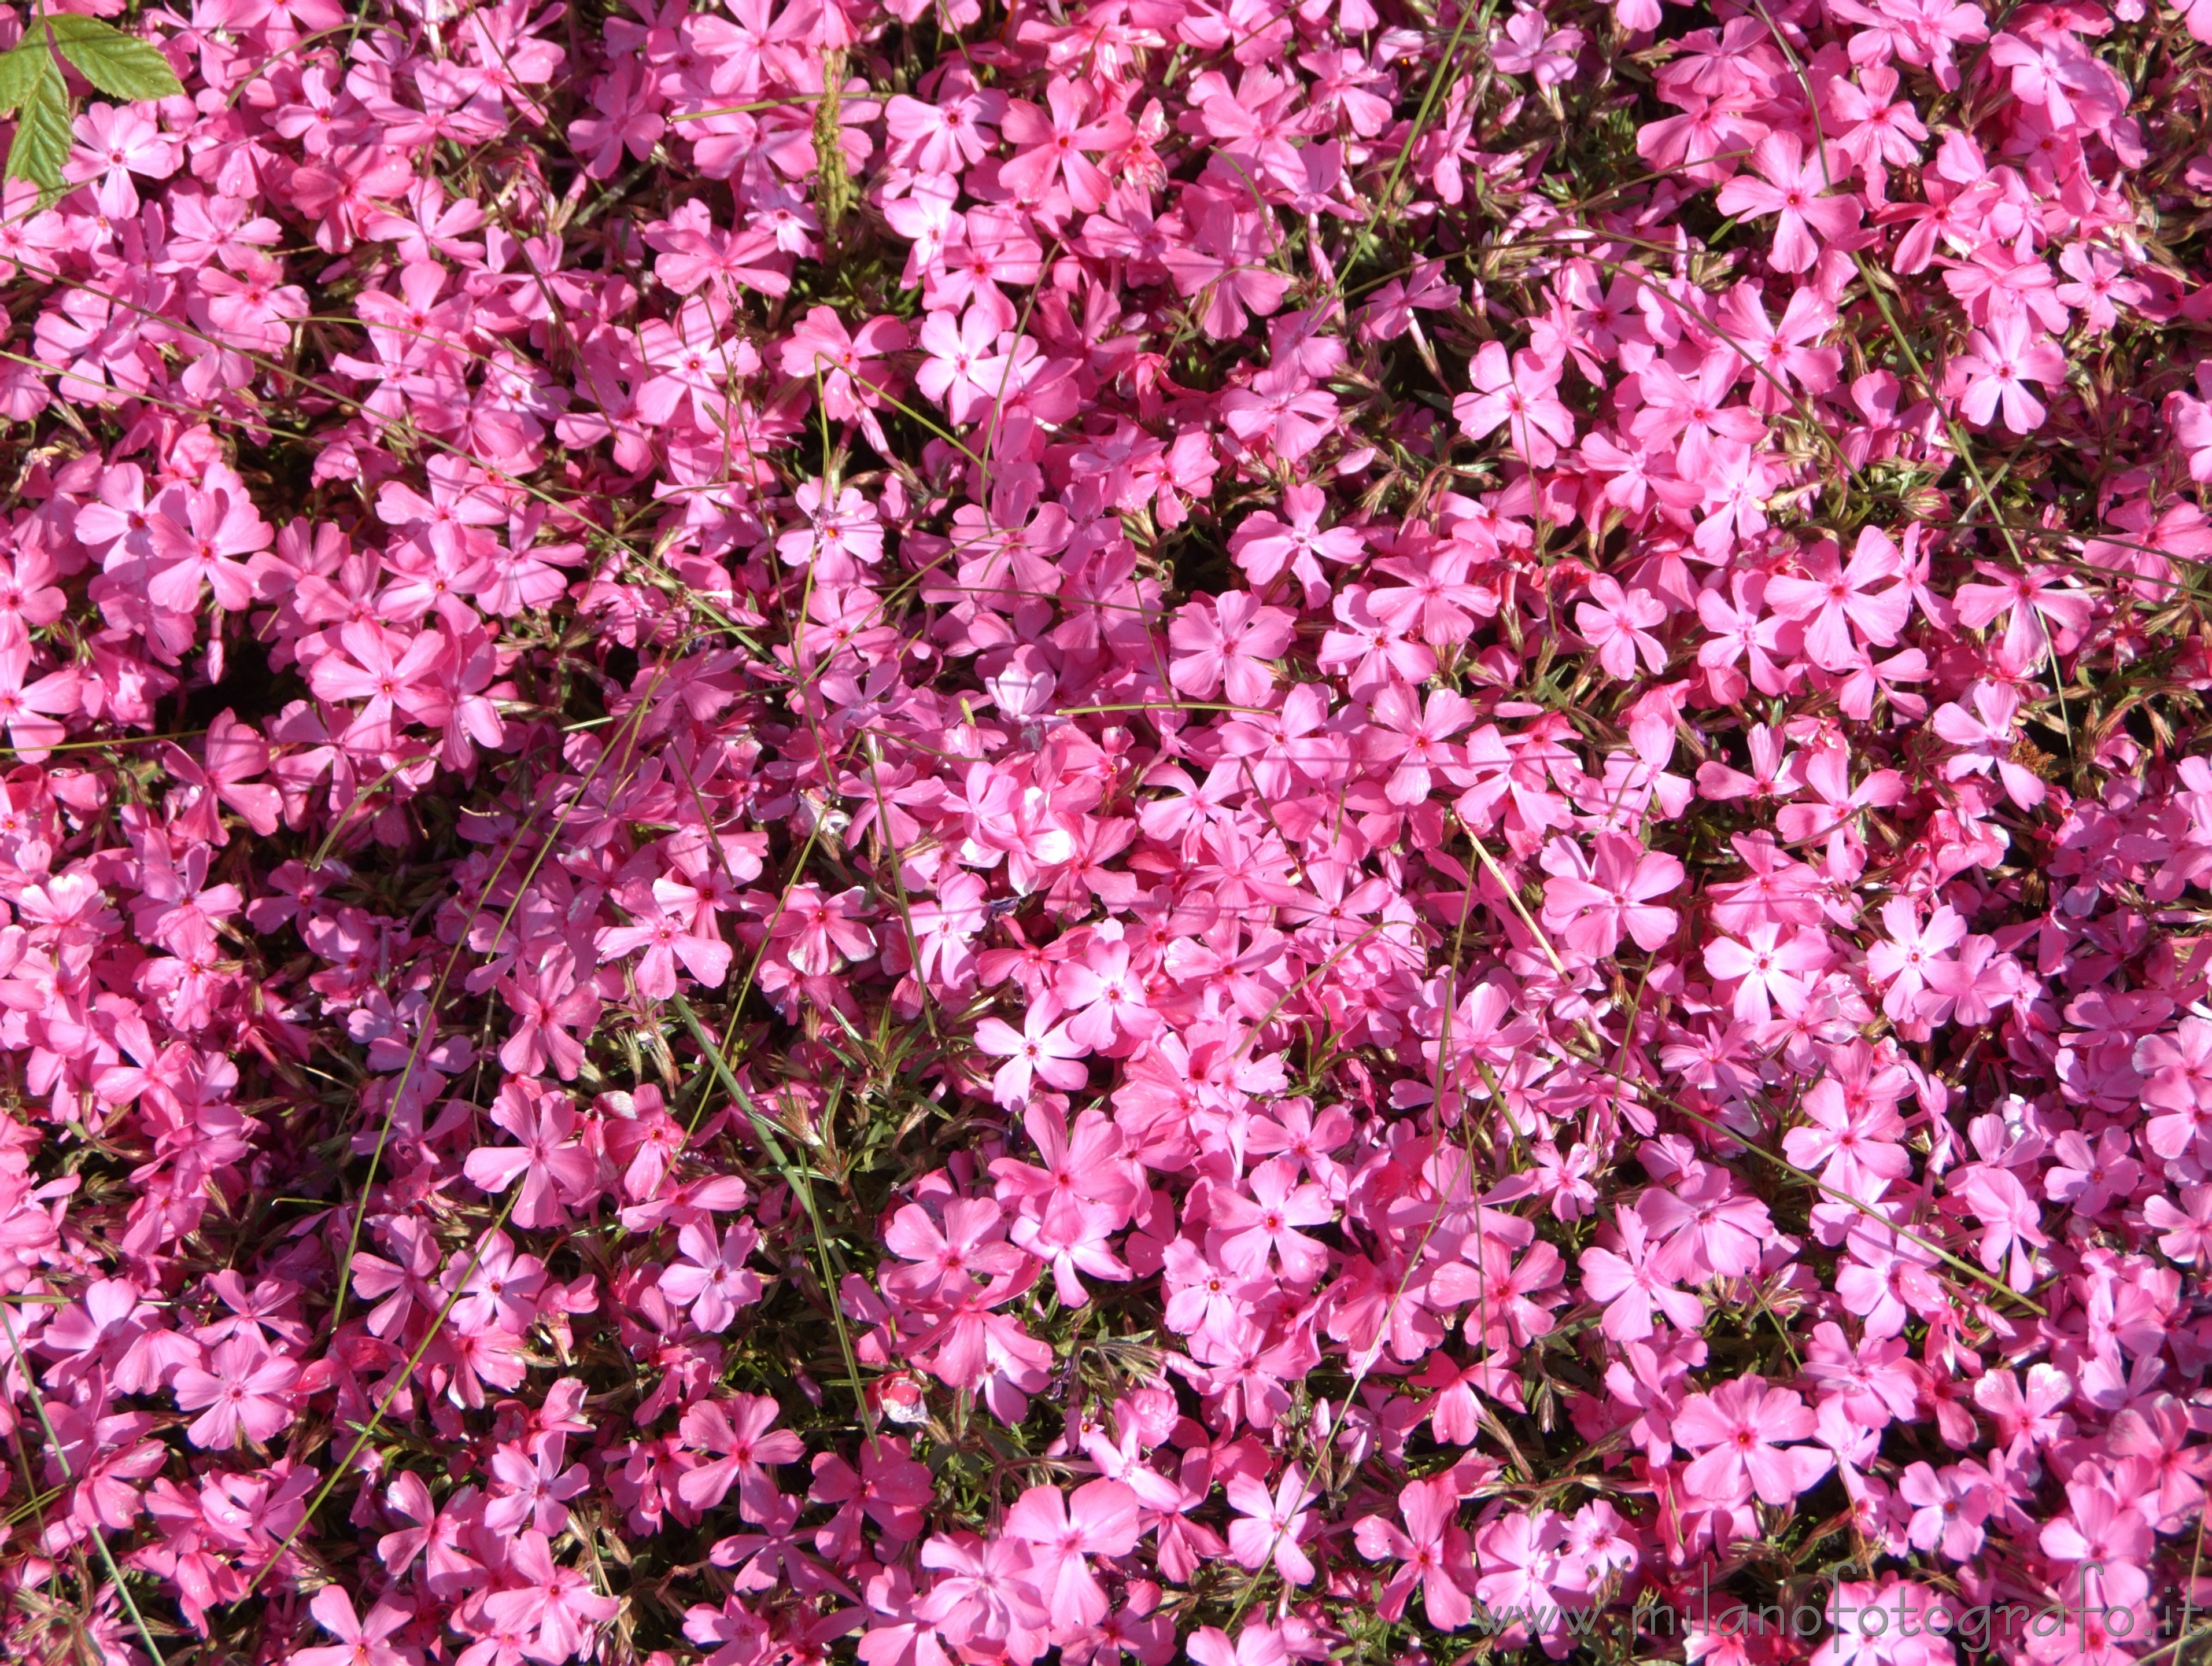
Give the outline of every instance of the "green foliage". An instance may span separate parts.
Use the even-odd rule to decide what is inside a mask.
[[[154,100],[181,94],[182,87],[162,53],[151,42],[125,33],[104,21],[89,16],[64,14],[33,20],[33,29],[46,25],[60,52],[96,88],[115,99],[133,101]],[[15,49],[21,52],[31,45],[32,37],[27,33],[25,46]]]
[[[9,152],[5,177],[29,179],[40,187],[42,202],[64,189],[63,171],[73,148],[73,110],[62,77],[48,56],[45,65],[30,72],[31,86],[21,98],[17,131]],[[24,54],[26,47],[8,54],[9,61]],[[47,51],[42,45],[35,49],[42,55]]]

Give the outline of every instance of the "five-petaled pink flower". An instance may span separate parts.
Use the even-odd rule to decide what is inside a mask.
[[[1796,1393],[1771,1386],[1755,1374],[1723,1382],[1710,1393],[1692,1395],[1674,1420],[1674,1439],[1698,1456],[1682,1474],[1685,1484],[1703,1498],[1735,1499],[1753,1493],[1769,1505],[1784,1505],[1818,1481],[1834,1465],[1833,1455],[1823,1450],[1787,1444],[1811,1438],[1817,1424],[1814,1414]]]
[[[2038,331],[2024,310],[1997,313],[1986,326],[1971,332],[1968,350],[1952,360],[1951,380],[1962,385],[1959,409],[1971,422],[1986,425],[2001,416],[2004,427],[2014,435],[2024,435],[2042,426],[2048,412],[2045,404],[2028,390],[2030,383],[2049,387],[2063,386],[2067,363],[2059,345]]]
[[[1818,258],[1822,239],[1832,244],[1846,237],[1861,221],[1860,203],[1848,193],[1830,193],[1837,179],[1827,163],[1822,145],[1816,143],[1809,155],[1802,142],[1791,133],[1774,132],[1758,141],[1750,161],[1757,177],[1738,174],[1720,189],[1717,206],[1729,216],[1777,216],[1770,260],[1776,271],[1795,273],[1808,271]]]
[[[228,1449],[246,1439],[265,1442],[294,1420],[291,1394],[301,1376],[301,1368],[293,1359],[271,1353],[256,1335],[234,1335],[218,1343],[209,1355],[206,1366],[186,1365],[177,1371],[173,1385],[179,1406],[185,1411],[202,1411],[185,1432],[193,1444],[204,1448]]]

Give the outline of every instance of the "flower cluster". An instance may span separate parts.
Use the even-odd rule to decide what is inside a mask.
[[[2212,622],[2202,578],[2212,550],[2212,5],[2074,0],[69,0],[152,44],[185,90],[134,104],[70,73],[65,185],[0,193],[0,1637],[9,1658],[127,1666],[799,1666],[1456,1659],[1474,1650],[1817,1666],[2112,1666],[2201,1648],[2212,1434]],[[53,26],[0,7],[0,48]]]

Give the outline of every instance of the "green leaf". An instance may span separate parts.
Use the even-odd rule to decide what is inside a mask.
[[[21,103],[17,131],[8,155],[5,177],[27,179],[39,185],[44,197],[56,196],[66,187],[63,172],[73,149],[73,125],[69,100],[59,69],[48,59]]]
[[[26,43],[41,40],[49,27],[61,52],[98,89],[113,98],[132,101],[157,100],[181,94],[182,87],[165,57],[149,41],[127,34],[99,19],[72,14],[61,14],[32,19],[27,27]]]
[[[40,76],[51,70],[51,53],[43,40],[28,40],[0,58],[0,117],[15,112],[30,94]]]

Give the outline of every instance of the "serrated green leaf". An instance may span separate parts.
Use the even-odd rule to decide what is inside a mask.
[[[9,149],[5,177],[27,179],[39,185],[44,197],[56,196],[66,187],[63,172],[73,149],[73,125],[70,102],[61,73],[49,58],[23,98],[20,109],[17,131]]]
[[[157,100],[181,94],[182,87],[165,57],[150,42],[125,33],[99,19],[72,14],[33,18],[27,27],[26,43],[42,39],[48,27],[63,54],[100,90],[113,98],[132,101]]]
[[[0,56],[0,117],[12,113],[21,106],[41,75],[52,70],[51,52],[43,40],[33,40]]]

